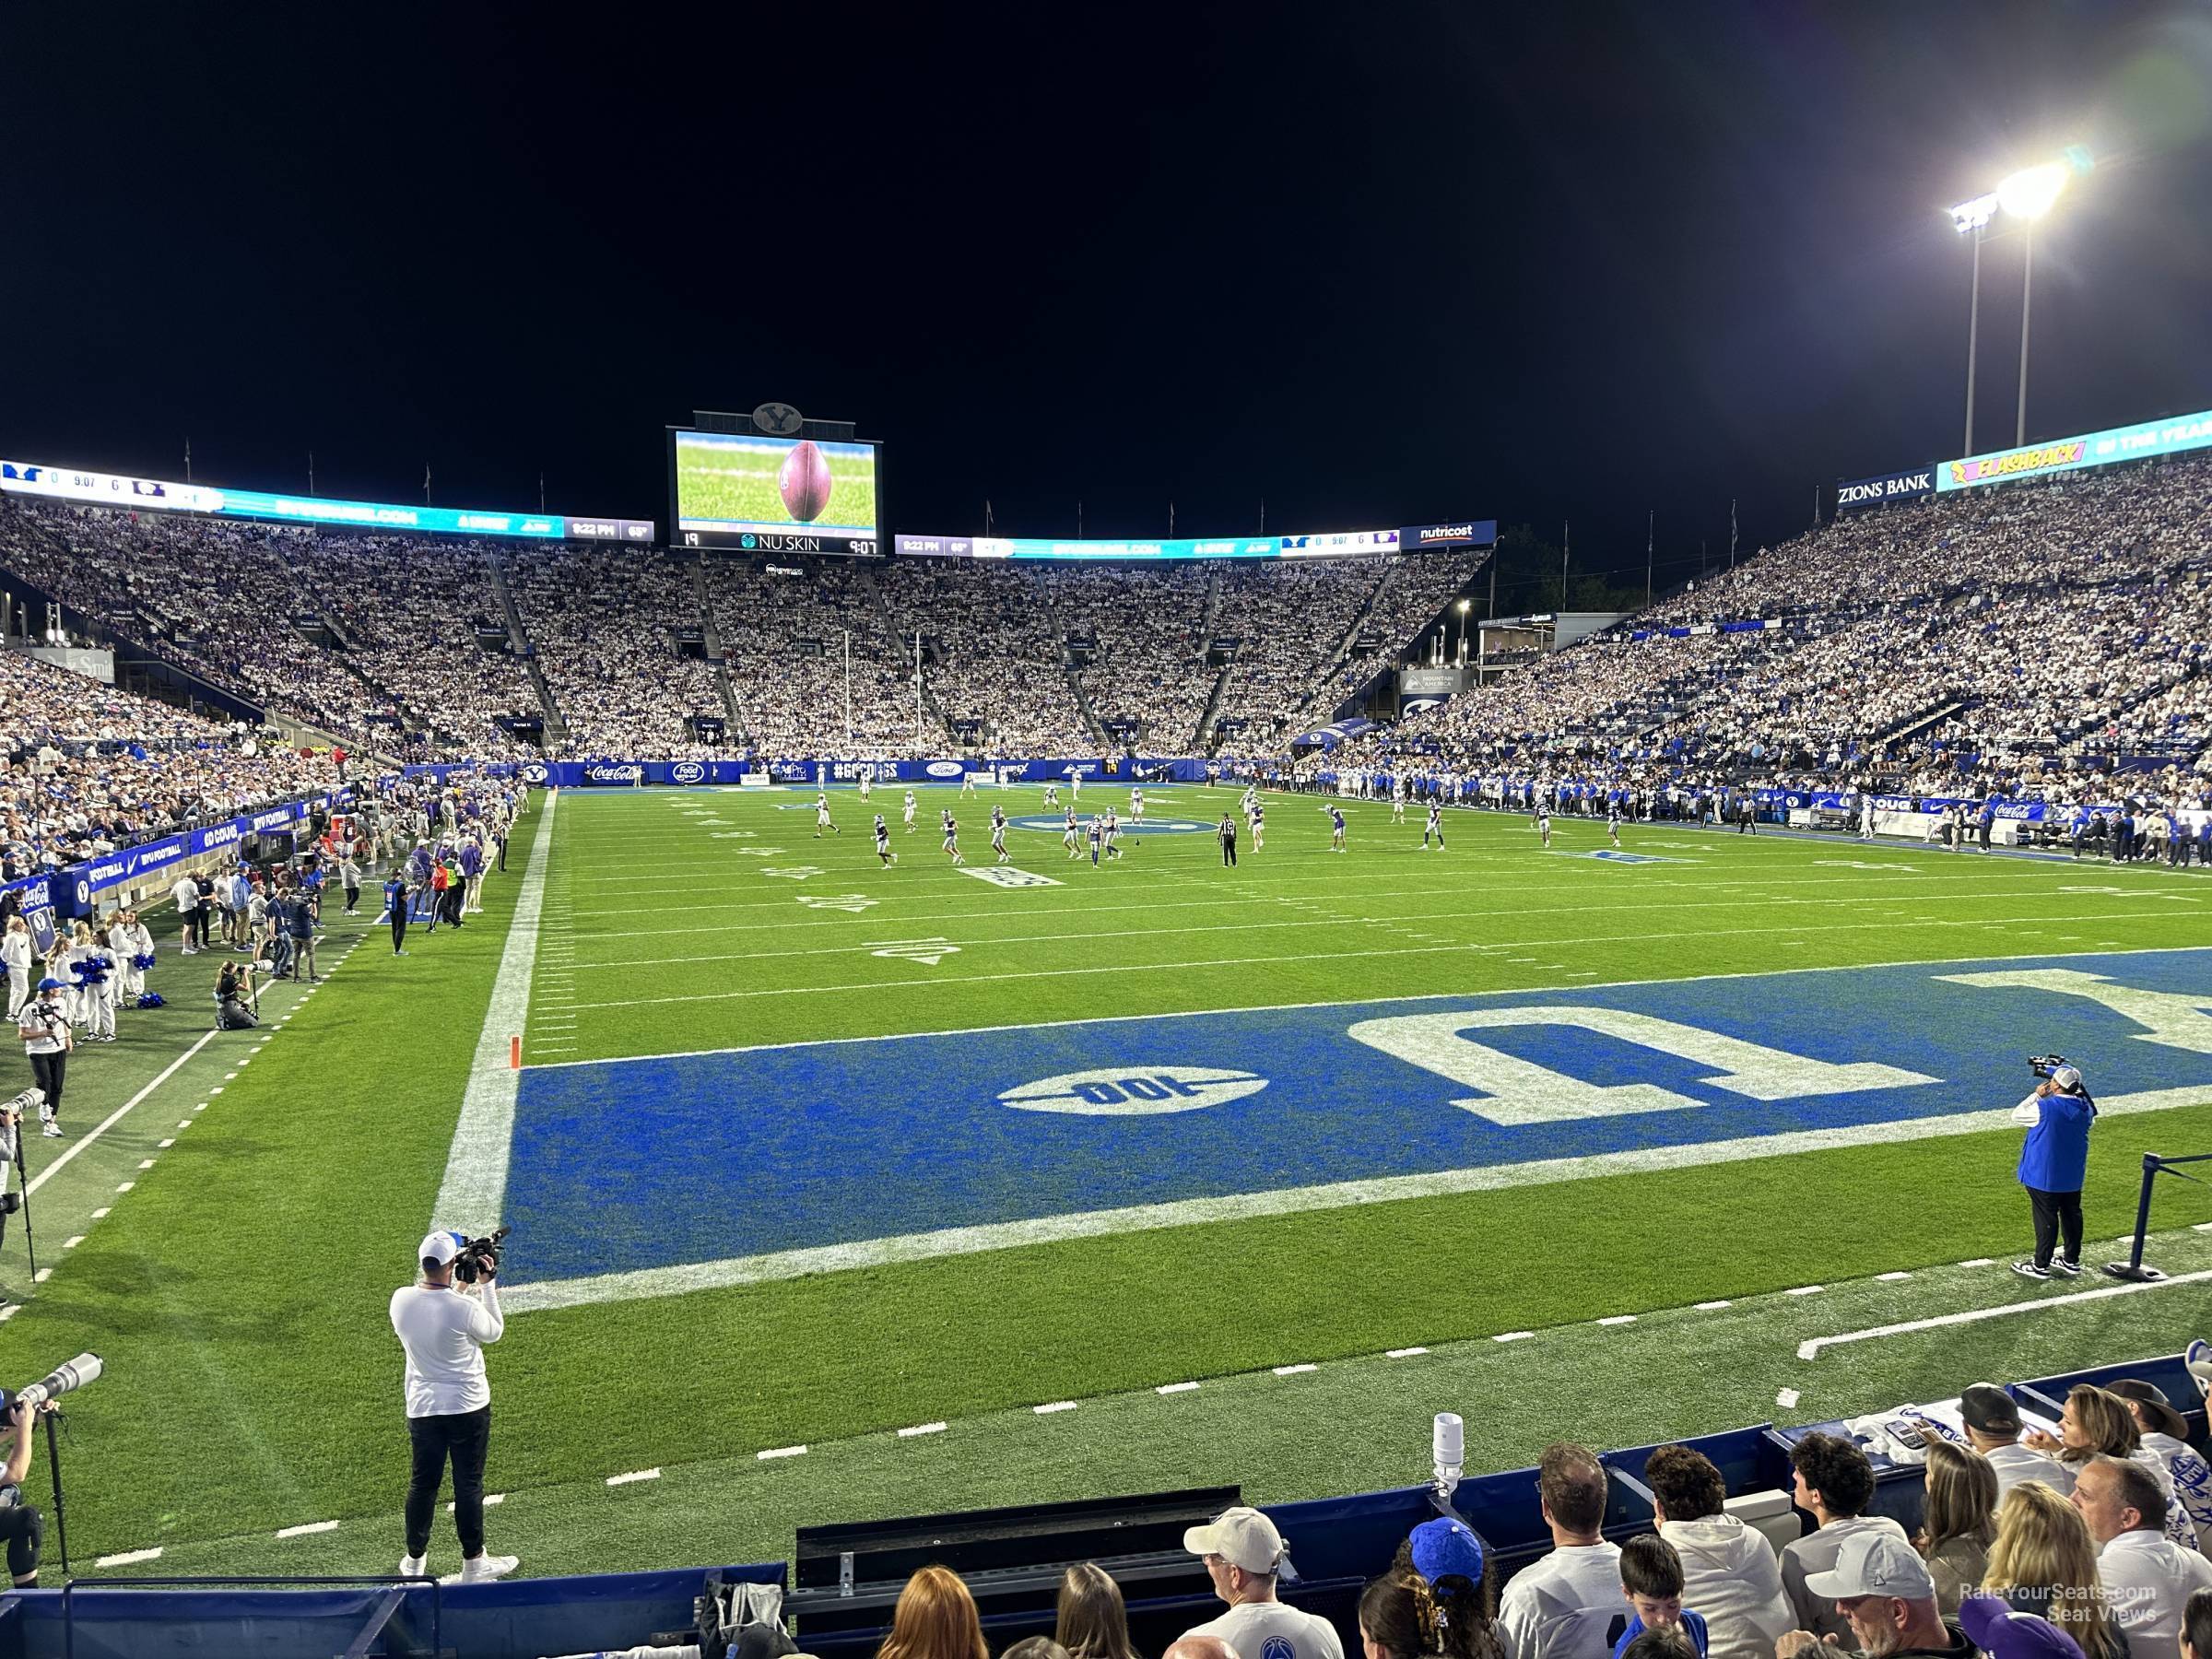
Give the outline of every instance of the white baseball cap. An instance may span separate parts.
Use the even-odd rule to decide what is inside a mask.
[[[2081,1087],[2081,1075],[2077,1068],[2071,1065],[2063,1065],[2054,1069],[2052,1074],[2052,1080],[2057,1088],[2063,1090],[2071,1090]]]
[[[1182,1539],[1185,1551],[1199,1556],[1214,1555],[1248,1572],[1271,1575],[1277,1571],[1285,1552],[1285,1542],[1273,1522],[1257,1509],[1237,1506],[1224,1512],[1210,1524],[1187,1529]]]
[[[424,1238],[417,1253],[418,1260],[431,1260],[441,1265],[449,1265],[460,1253],[460,1237],[450,1230],[434,1230]]]
[[[1856,1534],[1845,1541],[1832,1571],[1807,1574],[1806,1590],[1822,1600],[1832,1601],[1876,1595],[1915,1601],[1936,1599],[1936,1588],[1921,1556],[1900,1535],[1870,1531]]]

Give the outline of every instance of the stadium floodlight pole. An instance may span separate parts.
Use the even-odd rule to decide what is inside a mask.
[[[1459,618],[1459,629],[1457,653],[1457,665],[1464,668],[1466,659],[1465,647],[1467,617],[1471,606],[1471,601],[1463,597],[1456,604]]]
[[[1562,614],[1567,607],[1569,561],[1571,558],[1571,522],[1562,520],[1562,567],[1560,600],[1558,608]]]
[[[1655,526],[1655,509],[1647,509],[1647,606],[1653,602],[1653,540]]]
[[[853,742],[852,663],[850,629],[843,630],[843,649],[845,696],[845,721],[848,747]]]
[[[1965,424],[1962,454],[1974,453],[1973,437],[1978,339],[1979,280],[1982,249],[1988,225],[2000,205],[1995,194],[1985,194],[1957,205],[1949,209],[1955,231],[1972,238],[1972,255],[1970,297],[1970,316]]]
[[[2009,215],[2024,221],[2023,298],[2018,388],[2016,409],[2016,447],[2025,443],[2025,400],[2027,395],[2032,270],[2032,231],[2035,221],[2047,215],[2062,192],[2070,170],[2066,163],[2050,162],[2018,171],[2000,182],[1995,193],[1998,204]]]

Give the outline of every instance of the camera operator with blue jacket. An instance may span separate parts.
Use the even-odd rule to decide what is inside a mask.
[[[2034,1258],[2014,1264],[2014,1272],[2027,1277],[2047,1281],[2054,1272],[2072,1277],[2080,1275],[2083,1224],[2081,1195],[2085,1183],[2088,1137],[2098,1110],[2077,1068],[2059,1055],[2038,1057],[2030,1063],[2041,1081],[2014,1110],[2013,1121],[2029,1127],[2017,1172],[2031,1201],[2036,1243]],[[2054,1255],[2053,1249],[2063,1230],[2064,1249]]]

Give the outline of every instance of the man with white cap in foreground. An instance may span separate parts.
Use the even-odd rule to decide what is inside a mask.
[[[1226,1614],[1192,1629],[1182,1640],[1212,1636],[1227,1642],[1241,1659],[1344,1659],[1341,1642],[1334,1627],[1327,1619],[1294,1608],[1276,1600],[1277,1577],[1286,1557],[1286,1543],[1271,1520],[1254,1508],[1236,1507],[1224,1512],[1208,1524],[1186,1529],[1183,1548],[1203,1559],[1217,1594],[1230,1606]]]
[[[434,1507],[449,1457],[453,1467],[454,1522],[464,1553],[463,1571],[449,1582],[477,1583],[499,1579],[518,1566],[517,1558],[487,1556],[483,1539],[484,1477],[490,1426],[490,1396],[482,1349],[504,1333],[496,1288],[496,1260],[477,1259],[477,1283],[463,1287],[454,1284],[454,1264],[465,1240],[443,1230],[425,1236],[418,1251],[422,1280],[394,1291],[390,1310],[391,1321],[406,1353],[405,1389],[413,1471],[405,1508],[406,1554],[399,1565],[403,1576],[423,1576]]]
[[[1941,1618],[1935,1583],[1919,1553],[1902,1537],[1888,1532],[1863,1532],[1849,1537],[1831,1570],[1809,1573],[1805,1583],[1813,1594],[1833,1602],[1851,1628],[1866,1659],[1971,1659],[1977,1649],[1958,1626]],[[1835,1655],[1840,1649],[1802,1629],[1783,1635],[1776,1644],[1776,1659],[1799,1659],[1807,1654]]]

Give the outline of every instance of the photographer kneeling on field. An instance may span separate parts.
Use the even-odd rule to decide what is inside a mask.
[[[496,1286],[497,1240],[469,1241],[448,1230],[427,1235],[418,1251],[422,1282],[394,1290],[390,1308],[391,1321],[406,1352],[405,1390],[413,1472],[406,1502],[406,1555],[399,1566],[403,1576],[422,1576],[436,1499],[449,1455],[453,1465],[455,1523],[465,1559],[458,1583],[479,1583],[500,1578],[518,1566],[517,1558],[486,1556],[483,1539],[484,1476],[490,1427],[490,1398],[482,1349],[504,1333]],[[466,1277],[476,1283],[455,1286],[455,1267],[467,1244]]]
[[[16,1587],[36,1585],[43,1532],[43,1513],[25,1498],[20,1486],[28,1472],[35,1438],[33,1428],[38,1413],[54,1409],[50,1402],[32,1407],[14,1400],[6,1413],[6,1429],[0,1431],[0,1442],[11,1438],[0,1473],[0,1540],[5,1542],[8,1570]]]

